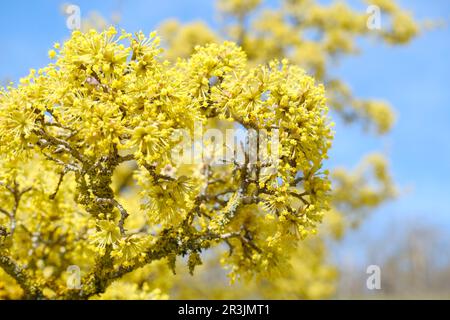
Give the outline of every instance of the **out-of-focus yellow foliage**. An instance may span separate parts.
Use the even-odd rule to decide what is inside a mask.
[[[101,294],[99,298],[106,300],[165,300],[169,298],[169,292],[172,284],[171,277],[173,277],[172,273],[164,262],[156,262],[152,264],[136,270],[113,283],[106,289],[105,293]]]
[[[204,265],[198,268],[199,273],[192,277],[185,271],[173,279],[172,296],[181,299],[190,299],[194,298],[201,299],[318,299],[331,296],[335,293],[335,282],[338,276],[337,268],[325,262],[327,252],[324,244],[318,236],[304,241],[290,260],[290,266],[283,270],[283,276],[278,277],[276,281],[261,277],[250,281],[238,281],[231,284],[221,268],[216,256],[205,258]]]
[[[337,168],[333,171],[332,175],[334,183],[333,186],[333,203],[335,207],[353,217],[352,223],[358,223],[364,217],[360,213],[365,213],[379,206],[385,201],[393,198],[398,194],[388,170],[388,163],[382,154],[371,154],[366,156],[355,170],[350,172],[343,168]]]
[[[168,20],[161,25],[159,29],[159,33],[164,43],[167,48],[164,53],[168,60],[174,61],[178,58],[187,58],[194,52],[195,46],[199,45],[202,46],[211,43],[215,43],[219,41],[219,37],[214,32],[210,30],[206,24],[200,21],[182,25],[176,20]]]
[[[261,0],[228,0],[226,1],[218,1],[218,6],[221,11],[226,14],[231,14],[229,15],[237,16],[244,15],[250,12],[259,6],[261,2]]]
[[[11,299],[16,300],[20,299],[23,295],[23,291],[14,279],[7,274],[1,269],[0,270],[0,300]]]

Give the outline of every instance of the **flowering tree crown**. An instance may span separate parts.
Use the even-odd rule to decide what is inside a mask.
[[[103,293],[113,281],[154,261],[165,259],[174,268],[176,257],[185,256],[191,273],[201,262],[201,253],[208,248],[225,245],[223,264],[229,267],[231,277],[256,274],[275,275],[287,264],[290,253],[303,238],[314,232],[328,206],[328,172],[322,169],[332,138],[323,87],[301,69],[285,60],[258,65],[248,64],[246,55],[235,43],[210,44],[196,48],[190,57],[171,63],[162,59],[158,36],[152,34],[146,38],[141,32],[133,35],[110,28],[103,32],[74,32],[69,40],[48,52],[55,62],[38,71],[33,70],[17,87],[8,87],[0,92],[0,267],[20,285],[23,296],[34,298],[87,298]],[[196,122],[208,127],[240,127],[247,136],[246,142],[234,148],[230,157],[217,164],[211,161],[216,153],[231,148],[226,144],[216,144],[195,134]],[[172,155],[184,137],[179,132],[187,133],[193,142],[204,146],[194,162],[175,161]],[[67,287],[67,268],[76,265],[84,275],[77,288]],[[264,139],[258,136],[251,152],[250,133],[265,131]],[[264,143],[266,150],[276,151],[277,158],[267,158],[261,150]]]

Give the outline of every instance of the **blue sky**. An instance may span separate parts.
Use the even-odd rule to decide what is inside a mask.
[[[432,226],[440,229],[448,246],[450,242],[450,171],[450,88],[448,80],[450,69],[450,1],[429,1],[411,0],[402,2],[404,7],[412,11],[419,20],[430,19],[443,19],[448,23],[445,27],[424,33],[409,45],[404,47],[392,47],[371,43],[364,43],[364,54],[358,57],[348,59],[335,71],[349,82],[357,95],[370,98],[375,97],[389,101],[396,109],[398,120],[392,132],[381,140],[369,137],[359,138],[360,132],[357,127],[340,131],[337,127],[335,146],[331,157],[338,163],[351,163],[370,150],[380,150],[389,155],[394,178],[403,192],[398,200],[383,206],[373,215],[369,217],[358,231],[348,235],[344,241],[346,254],[363,250],[372,243],[380,240],[387,235],[385,231],[400,232],[409,225],[415,224]]]
[[[398,121],[393,131],[381,139],[364,135],[358,126],[343,130],[338,123],[334,148],[331,155],[332,163],[352,166],[367,152],[382,151],[389,155],[395,179],[404,192],[399,199],[382,207],[364,223],[362,227],[344,240],[345,248],[362,249],[365,243],[357,240],[369,235],[376,237],[378,231],[388,227],[401,228],[405,221],[415,221],[438,225],[449,235],[450,225],[450,91],[448,80],[450,71],[450,30],[447,26],[440,29],[426,32],[407,47],[392,47],[369,42],[363,44],[364,51],[362,55],[344,60],[333,72],[349,82],[353,90],[360,97],[380,98],[391,102],[397,111]],[[0,5],[0,79],[9,79],[15,81],[27,74],[29,68],[39,68],[48,63],[47,52],[54,42],[63,40],[69,36],[61,10],[64,1],[53,0],[43,1],[17,1],[2,1]],[[121,9],[122,19],[120,26],[130,31],[142,30],[149,33],[162,21],[173,16],[184,22],[201,19],[217,27],[212,0],[177,1],[173,0],[157,1],[134,0],[88,1],[72,1],[81,7],[83,17],[89,12],[95,10],[108,17],[115,11]],[[412,11],[418,19],[443,19],[450,22],[450,0],[425,1],[421,0],[400,1],[404,7]]]

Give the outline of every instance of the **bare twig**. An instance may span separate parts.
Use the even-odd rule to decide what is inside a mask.
[[[54,200],[59,190],[65,175],[67,174],[67,171],[66,166],[61,173],[55,190],[54,193],[49,196],[50,201],[51,200]]]
[[[14,234],[16,227],[17,224],[16,219],[16,215],[19,207],[20,201],[23,195],[33,189],[30,187],[28,187],[22,190],[19,189],[19,185],[15,180],[14,182],[14,186],[12,187],[3,183],[0,183],[2,185],[11,193],[14,198],[14,202],[13,207],[11,211],[7,211],[6,209],[2,208],[0,208],[0,212],[8,216],[10,220],[10,230],[9,234],[12,236]]]

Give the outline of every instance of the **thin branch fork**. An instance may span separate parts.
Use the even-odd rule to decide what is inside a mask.
[[[125,221],[128,218],[129,214],[127,211],[117,200],[109,198],[98,198],[95,200],[99,203],[104,203],[112,205],[118,209],[120,213],[121,217],[119,221],[119,228],[122,236],[125,235],[126,231],[124,227]]]
[[[78,151],[74,148],[66,141],[55,137],[48,134],[45,130],[41,129],[42,130],[39,130],[38,134],[42,136],[44,140],[46,140],[49,144],[53,145],[53,146],[68,152],[70,154],[76,159],[81,162],[84,163],[86,162],[84,156]]]
[[[1,212],[9,217],[10,221],[10,233],[11,237],[14,233],[16,228],[17,223],[16,222],[16,216],[22,196],[26,193],[32,190],[32,187],[28,187],[22,190],[19,189],[19,185],[15,180],[14,182],[14,187],[9,186],[3,183],[0,183],[0,185],[4,186],[13,196],[14,198],[14,202],[13,207],[11,211],[7,211],[6,209],[2,208],[0,208],[0,212]]]
[[[306,191],[304,192],[299,194],[299,193],[294,192],[290,192],[290,195],[299,199],[306,205],[310,205],[310,204],[305,198],[304,200],[304,196],[310,195],[310,193]]]
[[[60,174],[60,176],[55,190],[54,193],[49,196],[50,201],[55,199],[57,194],[59,190],[63,180],[68,171],[66,167],[64,167],[64,168]]]
[[[161,179],[162,180],[172,181],[175,180],[173,177],[161,174],[159,174],[155,172],[156,168],[155,166],[147,164],[143,164],[144,167],[150,174],[155,180]]]
[[[45,153],[43,152],[42,152],[45,157],[49,160],[54,162],[59,165],[63,166],[65,170],[70,171],[76,172],[80,172],[81,171],[79,167],[78,169],[78,166],[74,164],[66,163]]]

